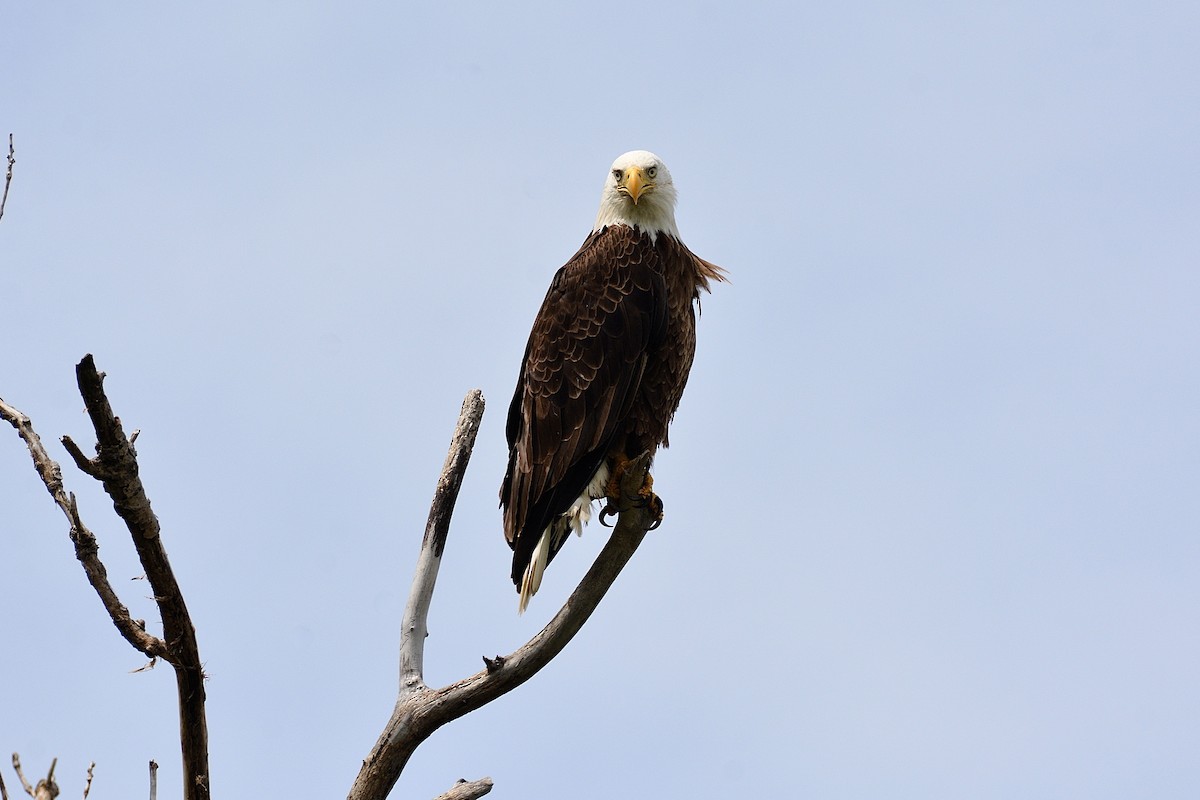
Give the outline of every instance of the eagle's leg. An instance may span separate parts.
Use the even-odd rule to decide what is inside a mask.
[[[653,492],[653,477],[648,470],[644,481],[637,494],[639,499],[634,502],[634,506],[648,506],[653,516],[654,521],[649,530],[655,530],[662,522],[664,514],[664,507],[661,498]]]
[[[617,450],[610,455],[610,477],[606,488],[607,502],[599,517],[601,524],[607,525],[606,518],[615,515],[624,508],[649,507],[653,516],[654,522],[650,530],[657,528],[663,519],[663,502],[653,491],[653,478],[648,469],[642,484],[635,495],[622,494],[622,484],[629,467],[635,460],[627,457],[624,452]]]
[[[609,500],[619,500],[621,495],[621,484],[625,474],[631,462],[622,450],[616,450],[609,454],[609,478],[606,488],[606,495]]]

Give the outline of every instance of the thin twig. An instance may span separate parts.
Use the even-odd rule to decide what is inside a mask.
[[[150,789],[149,796],[149,800],[156,800],[157,794],[157,776],[158,764],[153,760],[149,760],[149,785]]]
[[[34,796],[36,800],[54,800],[59,794],[59,788],[54,780],[54,773],[57,762],[57,757],[53,758],[46,778],[39,781],[35,789]]]
[[[59,789],[54,780],[54,773],[58,758],[53,759],[45,779],[40,779],[35,787],[31,787],[23,772],[18,754],[14,752],[12,758],[13,767],[26,793],[35,800],[53,800],[59,795]]]
[[[94,773],[95,762],[91,762],[87,771],[87,778],[82,800],[86,800],[90,792],[90,788],[92,784]]]
[[[25,792],[31,796],[33,796],[33,788],[26,779],[23,773],[19,756],[15,751],[12,756],[12,764]]]
[[[15,163],[15,153],[13,141],[13,134],[10,132],[9,139],[8,163],[2,199],[0,197],[0,217],[2,219],[13,174],[13,166]]]
[[[117,629],[132,646],[151,657],[168,657],[166,642],[146,632],[143,623],[132,618],[127,607],[121,602],[107,576],[107,572],[98,555],[98,545],[95,535],[83,524],[74,495],[65,491],[60,466],[49,455],[32,426],[30,418],[14,407],[0,399],[0,417],[9,422],[26,443],[37,471],[55,502],[63,512],[70,525],[70,537],[75,547],[76,555]]]

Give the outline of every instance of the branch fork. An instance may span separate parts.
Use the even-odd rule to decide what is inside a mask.
[[[97,439],[96,458],[88,458],[69,436],[61,441],[80,470],[101,482],[117,513],[125,523],[149,581],[162,618],[163,637],[148,634],[143,620],[134,620],[109,581],[95,535],[83,523],[74,494],[65,491],[60,467],[48,454],[26,415],[0,400],[0,417],[12,424],[27,445],[39,475],[70,524],[70,537],[79,561],[118,631],[133,647],[153,660],[162,658],[174,667],[179,701],[181,747],[183,758],[185,800],[209,800],[204,678],[194,627],[161,540],[159,525],[140,477],[132,437],[125,437],[120,420],[114,414],[103,387],[104,374],[98,371],[90,353],[76,367],[77,383]]]
[[[483,657],[484,670],[437,690],[426,685],[423,670],[428,614],[453,511],[485,408],[481,392],[474,390],[467,395],[436,488],[401,624],[398,698],[390,718],[350,790],[347,800],[382,800],[391,791],[415,749],[438,728],[490,702],[527,681],[554,658],[583,626],[646,535],[657,523],[659,512],[641,490],[646,483],[650,457],[648,453],[631,461],[621,477],[616,526],[592,566],[554,618],[528,642],[507,656]],[[65,490],[59,465],[47,453],[27,416],[0,399],[0,416],[14,426],[28,447],[38,473],[68,521],[76,555],[119,632],[135,648],[151,658],[150,667],[160,658],[171,664],[177,676],[184,775],[184,800],[206,800],[210,797],[204,679],[193,624],[162,544],[160,527],[140,479],[133,435],[127,437],[103,390],[103,373],[98,372],[90,354],[77,365],[77,381],[97,438],[96,457],[88,457],[69,436],[61,440],[79,470],[101,482],[130,533],[162,617],[162,638],[147,633],[144,621],[133,619],[118,597],[99,558],[96,538],[83,522],[74,495]],[[463,780],[435,800],[472,800],[491,792],[490,777],[471,782]],[[156,764],[151,762],[151,797],[156,793]]]
[[[392,714],[373,750],[367,756],[347,800],[365,800],[387,796],[417,746],[443,725],[474,710],[523,684],[556,656],[582,627],[657,519],[649,504],[626,499],[638,497],[649,467],[649,453],[633,460],[621,478],[621,511],[610,538],[581,582],[551,621],[527,643],[508,656],[483,657],[485,668],[480,673],[436,690],[424,683],[423,660],[427,617],[454,502],[450,490],[457,494],[483,411],[482,395],[475,389],[466,398],[437,489],[402,622],[399,696]],[[486,789],[469,797],[479,797],[492,787],[489,779]]]

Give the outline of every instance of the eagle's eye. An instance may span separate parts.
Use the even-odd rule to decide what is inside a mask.
[[[622,179],[623,175],[622,171],[618,169],[614,169],[612,172],[615,181],[619,183]]]
[[[657,174],[657,166],[650,166],[647,170],[647,175],[651,178],[655,178]]]

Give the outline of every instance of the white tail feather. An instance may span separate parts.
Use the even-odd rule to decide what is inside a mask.
[[[531,598],[539,589],[545,569],[549,559],[550,546],[553,524],[544,530],[523,575],[519,600],[519,613],[523,614],[526,609]]]
[[[583,527],[590,520],[593,500],[604,497],[609,475],[608,463],[601,463],[584,491],[570,508],[545,528],[524,571],[519,592],[519,613],[523,614],[534,594],[539,590],[544,572],[548,563],[552,546],[557,549],[570,531],[574,530],[577,535],[582,536]]]

